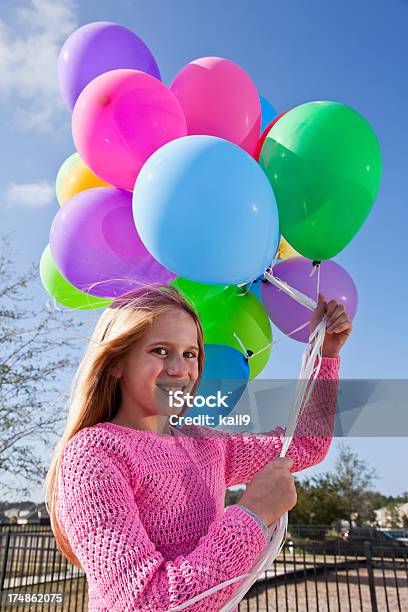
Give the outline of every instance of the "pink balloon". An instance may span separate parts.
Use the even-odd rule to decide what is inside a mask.
[[[258,92],[253,82],[247,74],[241,67],[227,59],[216,57],[205,57],[193,61],[184,67],[176,76],[170,86],[171,91],[175,94],[184,111],[189,135],[210,135],[220,137],[230,141],[245,149],[250,155],[254,155],[259,137],[261,122],[261,110]]]
[[[172,140],[187,135],[187,127],[183,111],[175,96],[161,81],[146,73],[136,70],[120,69],[107,72],[92,80],[82,91],[74,107],[72,121],[72,130],[75,146],[86,165],[101,178],[110,184],[124,189],[133,190],[136,179],[141,168],[150,155],[163,145]]]

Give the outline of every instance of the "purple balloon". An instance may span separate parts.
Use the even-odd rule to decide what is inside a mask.
[[[79,95],[86,85],[99,75],[112,70],[125,68],[143,71],[161,80],[160,71],[153,55],[147,46],[136,34],[124,27],[110,22],[93,22],[79,28],[68,37],[61,50],[58,62],[58,75],[61,94],[68,107],[72,110]]]
[[[300,304],[269,282],[261,282],[261,294],[262,302],[271,320],[283,333],[288,334],[306,321],[310,322],[312,311]],[[353,319],[357,311],[358,297],[357,289],[349,273],[338,264],[330,260],[323,260],[320,265],[320,291],[328,303],[332,298],[344,306],[351,321]],[[314,275],[310,277],[313,266],[311,260],[301,257],[293,257],[285,260],[275,265],[273,269],[274,275],[296,289],[317,301],[317,269]],[[307,344],[311,327],[306,327],[289,337]]]
[[[156,283],[167,284],[177,276],[165,268],[151,255],[142,242],[135,227],[132,209],[132,193],[120,189],[100,187],[86,190],[77,194],[64,204],[55,217],[51,227],[50,238],[51,253],[55,263],[62,274],[72,285],[85,292],[98,297],[114,298],[138,287]]]

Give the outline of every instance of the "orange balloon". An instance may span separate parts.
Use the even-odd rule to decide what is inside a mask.
[[[78,153],[74,153],[63,163],[58,172],[56,182],[56,193],[58,201],[61,206],[78,193],[91,188],[100,187],[112,187],[94,174],[84,163]]]
[[[294,257],[300,256],[300,255],[286,240],[282,235],[281,237],[278,249],[276,256],[279,259],[283,260],[288,259]]]

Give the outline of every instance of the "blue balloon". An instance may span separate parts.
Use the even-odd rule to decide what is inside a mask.
[[[273,119],[277,116],[277,112],[271,104],[262,96],[260,96],[261,112],[261,134]]]
[[[217,392],[225,399],[219,404],[227,404],[214,407],[203,405],[202,407],[194,406],[188,409],[184,416],[196,417],[200,415],[208,415],[208,422],[204,424],[210,427],[219,427],[219,418],[228,415],[236,405],[244,392],[248,382],[250,371],[248,361],[241,352],[229,346],[212,344],[205,344],[205,363],[201,383],[196,395],[206,398],[213,396],[217,397]]]
[[[256,298],[262,302],[261,294],[260,290],[261,286],[261,280],[257,280],[253,282],[249,288],[249,290]]]
[[[161,147],[144,164],[135,183],[133,198],[133,214],[136,227],[142,241],[152,256],[168,269],[177,275],[200,283],[230,285],[248,282],[262,274],[272,261],[280,237],[278,211],[274,194],[269,181],[258,163],[245,151],[233,143],[217,137],[202,135],[191,135],[174,140]]]
[[[266,282],[268,281],[263,281],[265,275],[261,275],[256,279],[249,285],[248,284],[247,289],[262,303],[261,288],[261,284],[262,282]],[[275,260],[275,263],[280,263],[278,262],[283,261],[279,258]],[[275,255],[276,257],[276,252]]]

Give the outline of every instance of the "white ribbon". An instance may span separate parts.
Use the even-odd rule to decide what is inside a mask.
[[[250,588],[260,574],[272,564],[283,548],[286,538],[288,522],[288,513],[285,513],[280,519],[269,527],[269,533],[270,541],[258,556],[253,566],[252,571],[225,581],[199,594],[180,605],[169,608],[167,612],[174,612],[182,610],[225,587],[243,580],[238,589],[220,610],[220,612],[229,612],[235,608]],[[322,358],[322,350],[326,329],[326,317],[325,314],[320,322],[309,336],[309,342],[303,354],[296,392],[292,405],[280,455],[281,458],[285,456],[293,438],[298,420],[304,408],[308,402],[320,369]],[[269,273],[265,271],[264,275],[266,279],[289,295],[298,302],[312,310],[316,308],[316,303],[310,298]]]
[[[316,302],[306,295],[294,288],[289,285],[284,281],[278,278],[266,271],[264,274],[265,279],[278,288],[282,290],[299,303],[313,311],[316,307]]]

